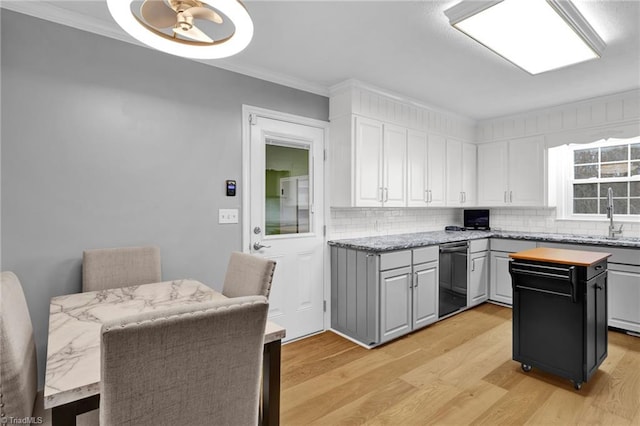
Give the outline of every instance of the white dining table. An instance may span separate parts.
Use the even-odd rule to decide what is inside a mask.
[[[51,299],[44,396],[44,407],[52,410],[52,426],[75,426],[76,415],[99,408],[100,384],[100,346],[101,326],[104,321],[144,312],[177,306],[195,305],[199,303],[227,299],[224,295],[195,280],[183,279],[135,286],[58,296]],[[281,340],[285,337],[286,329],[268,320],[265,331],[263,365],[263,386],[261,406],[261,424],[266,425],[279,425]]]

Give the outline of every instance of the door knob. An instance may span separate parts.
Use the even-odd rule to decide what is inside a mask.
[[[253,249],[257,251],[263,248],[270,248],[271,246],[261,244],[260,242],[255,242],[253,245]]]

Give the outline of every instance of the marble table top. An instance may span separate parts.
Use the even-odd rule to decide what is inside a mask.
[[[179,305],[187,305],[227,299],[224,295],[195,280],[184,279],[122,288],[65,295],[52,298],[50,304],[49,330],[44,395],[44,404],[47,409],[95,395],[100,393],[100,336],[102,323],[107,320]],[[265,332],[265,344],[285,337],[285,328],[268,321]]]

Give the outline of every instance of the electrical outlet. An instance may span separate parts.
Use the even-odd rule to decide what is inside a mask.
[[[219,209],[219,224],[231,224],[238,223],[238,209]]]

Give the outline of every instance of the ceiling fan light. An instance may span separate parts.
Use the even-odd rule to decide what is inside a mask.
[[[445,11],[451,25],[502,57],[531,74],[538,74],[600,57],[606,45],[569,0],[491,0],[483,1],[462,2]]]
[[[173,55],[196,59],[216,59],[228,57],[236,54],[243,50],[251,41],[254,29],[252,20],[243,4],[238,0],[208,0],[207,4],[224,14],[233,23],[235,30],[231,36],[211,43],[195,44],[190,44],[178,39],[173,39],[167,36],[164,37],[144,26],[131,10],[131,3],[135,0],[107,0],[107,5],[112,16],[121,28],[137,40],[153,48]]]

